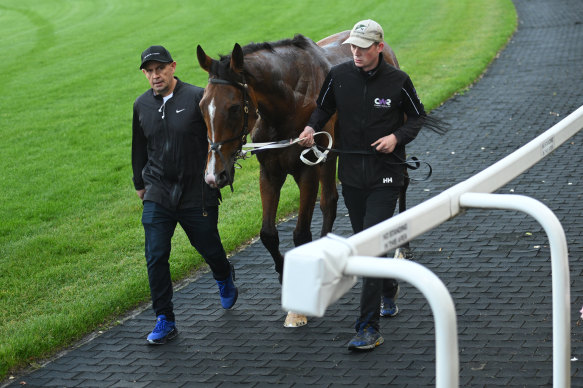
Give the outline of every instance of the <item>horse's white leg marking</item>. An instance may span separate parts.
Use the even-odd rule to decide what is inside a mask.
[[[302,314],[295,313],[290,311],[287,315],[284,324],[285,327],[299,327],[303,326],[307,324],[307,316],[306,316]]]

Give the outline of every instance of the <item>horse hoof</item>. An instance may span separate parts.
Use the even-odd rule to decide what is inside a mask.
[[[412,253],[410,249],[406,248],[397,248],[395,251],[394,258],[401,259],[412,259]]]
[[[291,312],[288,312],[288,316],[287,314],[284,324],[284,327],[299,327],[303,326],[307,324],[307,316],[304,315]]]

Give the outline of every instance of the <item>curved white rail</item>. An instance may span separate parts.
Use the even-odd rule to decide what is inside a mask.
[[[390,260],[370,257],[354,256],[347,261],[344,273],[348,275],[357,275],[369,277],[394,278],[406,281],[421,291],[429,303],[434,317],[435,325],[436,371],[436,388],[453,388],[459,386],[459,353],[457,333],[457,324],[454,303],[445,285],[435,274],[425,267],[409,260],[399,259]]]
[[[516,151],[481,172],[434,197],[402,213],[346,239],[326,237],[293,249],[285,255],[284,274],[282,289],[282,305],[285,309],[304,313],[308,315],[323,316],[326,308],[352,287],[356,280],[354,271],[346,272],[347,265],[350,256],[380,256],[391,250],[436,227],[459,214],[464,206],[491,207],[525,211],[541,222],[551,240],[553,308],[553,381],[555,387],[568,387],[570,383],[570,370],[569,279],[567,249],[563,230],[555,216],[546,208],[522,197],[518,200],[510,199],[511,204],[500,200],[497,196],[479,195],[492,192],[505,185],[531,167],[583,128],[583,106],[557,124]],[[539,213],[534,215],[528,206],[533,206]],[[377,264],[384,267],[383,260],[375,260]],[[518,202],[530,204],[520,208]]]
[[[466,207],[501,209],[520,211],[530,215],[542,225],[548,236],[551,255],[552,280],[553,342],[553,387],[570,387],[570,358],[571,354],[570,337],[570,279],[567,243],[563,228],[559,220],[549,208],[537,200],[522,195],[467,193],[460,196],[460,205]]]

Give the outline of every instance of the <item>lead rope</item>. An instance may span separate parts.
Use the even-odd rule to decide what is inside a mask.
[[[318,135],[325,135],[328,139],[328,147],[323,148],[325,151],[321,151],[316,144],[309,148],[302,150],[300,157],[301,161],[307,165],[312,166],[325,162],[328,154],[332,147],[333,142],[332,137],[328,132],[323,131],[314,133],[314,137]],[[248,148],[248,150],[242,149],[240,152],[240,158],[243,159],[248,158],[247,154],[249,153],[253,155],[259,152],[271,149],[287,148],[303,140],[303,138],[297,138],[293,139],[288,139],[280,141],[259,143],[248,143],[242,146],[242,148]],[[307,159],[305,155],[310,152],[311,150],[318,159],[314,162]]]
[[[381,153],[375,150],[366,151],[362,150],[341,150],[330,148],[324,150],[327,151],[331,151],[339,154],[341,153],[345,154],[360,155],[390,155],[397,159],[397,162],[393,162],[385,161],[385,164],[396,165],[403,165],[407,168],[413,170],[418,170],[422,164],[426,165],[428,169],[428,172],[426,176],[422,178],[413,178],[409,176],[404,174],[399,174],[402,176],[406,176],[409,180],[417,182],[425,181],[429,179],[432,175],[432,166],[428,162],[421,160],[414,156],[411,157],[404,160],[394,153],[386,154]]]

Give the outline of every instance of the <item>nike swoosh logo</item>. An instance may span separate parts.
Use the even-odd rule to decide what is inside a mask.
[[[185,109],[183,109],[178,110],[177,108],[176,112],[177,114],[180,113],[186,109],[184,108]]]

